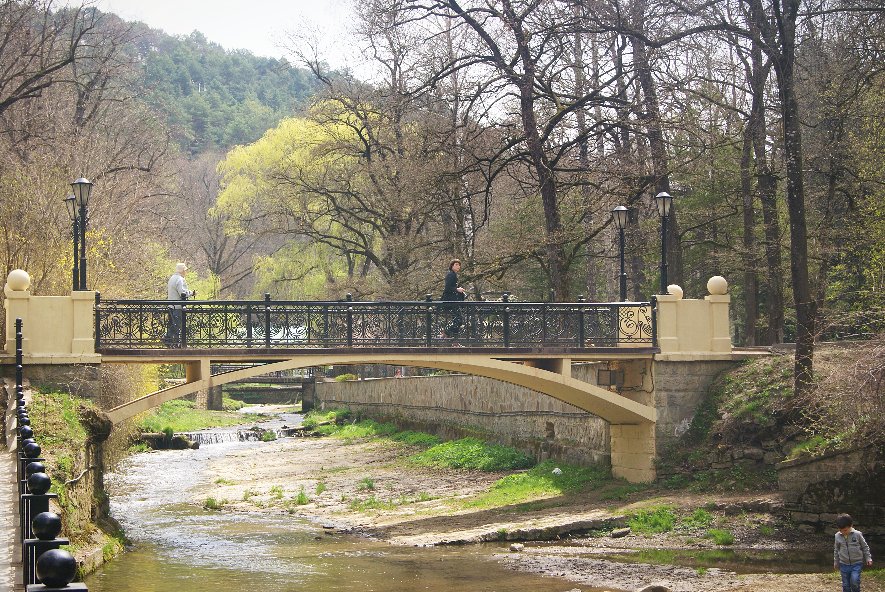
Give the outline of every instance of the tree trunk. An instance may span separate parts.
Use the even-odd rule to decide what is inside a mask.
[[[783,122],[784,142],[784,152],[787,176],[787,197],[791,242],[791,275],[797,324],[794,391],[800,395],[805,393],[812,387],[816,310],[816,303],[813,297],[809,280],[807,232],[803,175],[803,154],[798,102],[795,92],[794,68],[795,56],[795,26],[800,0],[776,0],[782,3],[782,9],[779,14],[780,54],[772,56],[776,70]]]
[[[663,136],[659,104],[645,43],[637,38],[631,37],[631,44],[634,50],[634,58],[638,81],[642,89],[645,126],[648,139],[654,180],[654,195],[663,192],[670,193],[669,172],[669,163]],[[683,280],[681,247],[675,206],[670,211],[667,228],[667,251],[668,283],[682,284]]]
[[[751,177],[752,141],[752,121],[748,123],[743,135],[743,143],[740,167],[743,208],[743,254],[745,259],[744,282],[744,345],[751,346],[756,345],[756,329],[758,318],[758,306],[757,263],[755,239],[755,218]]]

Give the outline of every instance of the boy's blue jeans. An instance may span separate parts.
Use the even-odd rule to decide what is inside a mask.
[[[841,575],[843,592],[860,592],[860,580],[862,565],[862,563],[846,564],[840,564],[839,566]]]

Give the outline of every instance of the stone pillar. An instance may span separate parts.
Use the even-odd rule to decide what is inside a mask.
[[[20,317],[26,326],[29,317],[30,301],[31,294],[29,290],[30,278],[27,273],[22,270],[17,269],[10,272],[4,285],[5,307],[5,323],[6,333],[4,343],[6,352],[13,355],[16,351],[15,332],[15,320]],[[26,329],[23,333],[23,353],[30,353],[31,346]]]
[[[629,425],[625,424],[610,424],[610,443],[612,474],[616,477],[625,479],[632,483],[646,483],[653,482],[656,476],[654,460],[656,451],[655,440],[655,424],[651,423]]]
[[[223,410],[223,397],[222,386],[211,386],[207,391],[207,410],[216,410],[218,411]]]
[[[73,291],[71,297],[73,312],[73,335],[71,345],[71,354],[95,354],[94,317],[95,291]]]
[[[524,361],[524,366],[529,367],[546,370],[563,376],[569,378],[571,377],[571,358],[539,358],[537,359],[529,359]]]

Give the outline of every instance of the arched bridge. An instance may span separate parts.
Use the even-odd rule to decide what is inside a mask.
[[[14,351],[14,336],[10,329],[17,317],[25,321],[25,365],[48,366],[109,363],[180,363],[186,367],[186,383],[156,392],[108,411],[116,423],[168,400],[233,381],[278,370],[338,364],[392,364],[458,371],[517,384],[558,399],[609,421],[613,473],[635,482],[654,479],[655,429],[659,411],[653,397],[643,399],[628,392],[615,392],[571,377],[571,361],[615,361],[654,365],[659,359],[679,360],[728,359],[731,354],[728,317],[728,297],[722,289],[702,300],[682,300],[680,296],[664,295],[651,302],[606,303],[438,302],[272,301],[192,301],[102,300],[97,292],[73,292],[68,296],[32,297],[25,283],[11,287],[8,282],[4,289],[7,324],[6,353]],[[235,371],[211,375],[212,365],[229,363],[250,365]]]
[[[184,362],[188,382],[146,396],[109,410],[108,415],[115,424],[168,400],[226,383],[279,370],[339,364],[391,364],[452,370],[509,382],[538,391],[590,412],[618,426],[643,432],[635,441],[653,437],[656,409],[570,376],[571,360],[649,357],[655,352],[654,309],[651,303],[388,302],[189,301],[172,305],[167,301],[107,300],[95,299],[95,349],[106,362]],[[650,470],[653,448],[636,461],[614,456],[615,472],[642,481]],[[260,361],[267,364],[214,375],[210,371],[212,363]],[[177,330],[170,336],[170,323]]]

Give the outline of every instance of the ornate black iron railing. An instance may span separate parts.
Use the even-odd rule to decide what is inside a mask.
[[[361,302],[273,301],[267,296],[264,301],[188,301],[102,300],[97,294],[95,309],[95,345],[97,351],[172,348],[225,349],[279,349],[432,348],[456,346],[480,348],[529,349],[547,348],[572,349],[654,347],[655,343],[654,308],[651,303],[542,303],[415,301]]]

